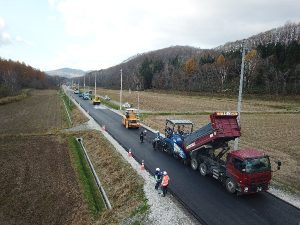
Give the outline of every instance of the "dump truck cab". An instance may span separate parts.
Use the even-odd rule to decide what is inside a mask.
[[[254,193],[268,190],[271,178],[271,164],[268,156],[261,151],[254,149],[244,149],[228,152],[226,160],[226,171],[228,179],[232,179],[230,182],[226,181],[226,188],[229,192],[233,192],[237,191],[240,193]]]
[[[140,126],[140,122],[138,112],[138,110],[134,108],[129,108],[125,110],[125,115],[122,116],[122,123],[127,129],[130,128],[139,128]]]

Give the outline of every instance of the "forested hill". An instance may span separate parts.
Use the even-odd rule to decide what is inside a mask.
[[[113,88],[120,88],[120,70],[122,67],[123,75],[123,87],[131,90],[142,89],[167,89],[219,93],[236,93],[238,90],[241,65],[241,47],[243,42],[245,43],[247,52],[245,60],[245,76],[244,89],[246,93],[257,94],[300,95],[300,24],[288,23],[284,26],[252,36],[247,39],[225,44],[214,49],[201,49],[185,46],[175,46],[134,56],[118,65],[104,70],[90,72],[86,75],[94,78],[97,74],[97,85],[102,87]]]
[[[10,96],[17,95],[21,90],[25,88],[44,89],[57,87],[60,81],[59,80],[64,78],[55,77],[51,77],[47,75],[43,72],[23,63],[2,59],[0,57],[0,97]]]

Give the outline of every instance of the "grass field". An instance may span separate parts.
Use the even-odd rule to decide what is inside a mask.
[[[253,97],[244,99],[242,109],[241,120],[242,136],[240,140],[240,148],[249,147],[260,149],[271,156],[272,161],[277,160],[281,160],[283,164],[280,171],[274,173],[273,185],[290,191],[296,193],[300,196],[300,138],[300,101],[299,97],[279,98],[270,98],[266,100],[260,99],[256,99]],[[142,115],[144,123],[157,130],[163,131],[166,118],[189,119],[194,123],[194,127],[198,128],[209,123],[209,113],[216,111],[236,111],[236,99],[231,98],[202,96],[192,95],[185,95],[165,93],[145,92],[140,92],[140,109],[149,113]],[[99,89],[96,91],[102,95],[109,95],[114,101],[119,101],[119,90]],[[137,107],[137,92],[132,92],[124,91],[123,100],[132,103]]]
[[[186,113],[188,112],[193,113],[198,113],[218,111],[236,111],[237,107],[237,98],[228,97],[202,96],[199,94],[194,93],[193,95],[185,95],[178,93],[174,94],[170,93],[146,92],[139,92],[139,97],[140,109],[151,112]],[[244,112],[300,112],[300,98],[295,98],[288,101],[285,99],[280,98],[280,99],[271,98],[271,100],[260,100],[253,98],[244,98],[242,108]],[[138,94],[134,91],[123,90],[122,102],[130,102],[134,107],[138,108]],[[119,101],[119,90],[111,90],[98,88],[97,93],[103,96],[107,95],[116,101]]]

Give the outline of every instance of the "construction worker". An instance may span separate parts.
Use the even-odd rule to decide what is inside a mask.
[[[169,183],[170,178],[169,177],[166,171],[164,171],[163,174],[161,185],[162,190],[163,194],[163,196],[164,198],[167,192],[167,190]]]
[[[162,174],[160,170],[160,168],[156,168],[156,171],[154,176],[156,181],[155,188],[157,191],[159,186],[160,186],[162,179]]]
[[[140,142],[143,143],[144,137],[144,133],[145,132],[141,131],[140,136]]]

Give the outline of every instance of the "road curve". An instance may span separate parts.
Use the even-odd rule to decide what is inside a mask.
[[[97,109],[88,101],[84,101],[76,95],[71,94],[91,116],[101,125],[105,125],[107,131],[126,149],[131,149],[133,154],[138,161],[144,160],[145,166],[149,172],[154,173],[155,168],[159,167],[164,170],[168,171],[171,180],[169,188],[172,192],[192,213],[202,224],[217,225],[232,225],[236,224],[241,225],[300,225],[300,210],[286,202],[268,193],[261,193],[245,196],[238,196],[227,193],[223,186],[219,182],[212,178],[208,177],[202,177],[199,173],[184,165],[172,157],[160,151],[153,151],[151,141],[155,135],[151,132],[147,132],[146,141],[142,145],[139,141],[139,130],[127,129],[121,125],[121,116],[104,107]]]

